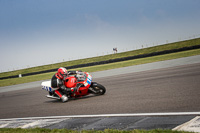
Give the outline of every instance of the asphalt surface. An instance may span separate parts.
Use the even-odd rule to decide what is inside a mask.
[[[101,96],[94,96],[90,95],[83,98],[77,99],[73,99],[66,103],[63,103],[57,100],[48,99],[44,96],[48,93],[39,87],[14,91],[0,93],[0,119],[7,118],[32,117],[71,115],[81,115],[104,114],[138,113],[142,113],[171,112],[198,112],[200,109],[199,103],[200,99],[199,94],[200,96],[200,63],[196,64],[186,65],[182,66],[152,70],[135,73],[124,74],[116,76],[112,76],[104,78],[94,78],[93,80],[102,84],[107,88],[106,94]]]

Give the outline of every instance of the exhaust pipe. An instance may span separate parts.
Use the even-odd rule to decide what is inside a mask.
[[[48,98],[60,100],[60,98],[58,97],[47,95],[45,96]]]

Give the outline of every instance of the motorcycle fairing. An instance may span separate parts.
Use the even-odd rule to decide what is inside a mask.
[[[53,90],[51,87],[51,81],[44,81],[43,83],[42,81],[41,87],[42,85],[42,89],[47,91],[52,92]]]

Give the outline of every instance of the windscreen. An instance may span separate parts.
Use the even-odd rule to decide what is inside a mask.
[[[79,72],[77,75],[77,81],[80,82],[85,81],[87,77],[87,75],[83,72]]]

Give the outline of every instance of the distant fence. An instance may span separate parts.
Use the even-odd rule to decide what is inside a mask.
[[[185,47],[177,49],[167,50],[162,51],[158,52],[154,52],[152,53],[139,55],[126,57],[113,59],[102,61],[89,63],[76,65],[64,67],[68,69],[72,69],[76,68],[92,66],[105,64],[112,63],[116,62],[125,61],[129,60],[142,58],[155,56],[160,55],[168,54],[178,52],[189,50],[198,49],[200,48],[200,45],[194,45],[196,46]],[[5,79],[13,78],[17,78],[21,76],[21,77],[33,75],[45,73],[57,71],[58,68],[54,68],[56,69],[51,69],[42,71],[29,73],[18,75],[3,77],[0,78],[0,80]]]

